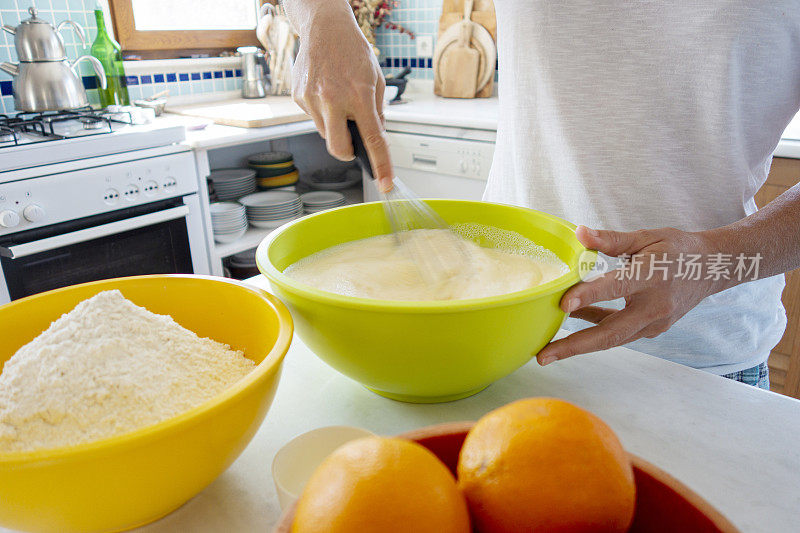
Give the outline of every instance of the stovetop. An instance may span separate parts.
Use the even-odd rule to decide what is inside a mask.
[[[132,124],[131,114],[124,110],[96,111],[87,107],[76,110],[38,113],[20,113],[13,115],[0,115],[0,173],[10,171],[119,153],[171,145],[183,141],[185,137],[185,129],[181,126],[165,126],[157,120],[152,124],[138,125]]]
[[[120,129],[120,126],[131,124],[132,120],[130,113],[123,111],[116,112],[96,111],[89,107],[74,110],[36,113],[23,112],[13,115],[0,115],[0,150],[7,147],[43,142],[49,142],[82,136],[109,134]]]

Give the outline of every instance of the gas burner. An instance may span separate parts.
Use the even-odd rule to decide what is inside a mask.
[[[16,142],[16,135],[13,129],[4,126],[0,126],[0,144],[5,143],[12,143]]]
[[[101,129],[105,126],[104,119],[97,117],[83,117],[79,119],[83,125],[83,129],[88,130],[94,130]]]
[[[20,112],[13,116],[0,115],[0,148],[22,144],[30,144],[60,140],[69,138],[113,133],[119,126],[133,123],[129,112],[121,111],[116,111],[112,113],[104,111],[96,111],[88,107],[72,110],[34,113],[30,112]]]

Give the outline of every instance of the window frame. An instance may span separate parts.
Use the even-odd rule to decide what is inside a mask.
[[[135,28],[132,0],[108,0],[115,36],[125,54],[134,54],[146,59],[182,57],[193,53],[217,54],[226,50],[232,50],[240,46],[261,46],[256,36],[255,30],[169,30],[142,31]]]

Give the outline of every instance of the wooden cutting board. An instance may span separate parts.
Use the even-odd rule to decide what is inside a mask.
[[[212,121],[217,124],[248,128],[256,128],[309,120],[309,116],[288,96],[269,96],[261,99],[230,99],[217,102],[204,102],[206,103],[180,106],[167,106],[166,111],[175,114],[204,118]]]
[[[447,62],[441,56],[437,66],[442,72],[442,95],[460,98],[474,98],[478,88],[478,83],[482,56],[485,67],[485,51],[481,52],[471,46],[472,35],[483,27],[470,20],[474,5],[474,0],[464,0],[464,20],[450,28],[458,28],[459,37],[454,47],[446,51]]]
[[[474,0],[474,6],[471,19],[475,22],[487,29],[496,42],[497,35],[496,18],[494,8],[493,0]],[[451,26],[460,22],[463,18],[464,0],[443,0],[442,10],[442,14],[439,21],[439,37],[441,37]],[[493,82],[494,76],[476,95],[476,97],[490,97],[493,93]],[[434,80],[434,93],[441,96],[441,84],[435,75]]]

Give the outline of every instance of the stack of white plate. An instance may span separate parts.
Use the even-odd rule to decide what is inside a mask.
[[[254,170],[242,168],[234,168],[230,169],[225,169],[215,170],[210,173],[209,178],[213,184],[218,200],[223,201],[230,201],[255,192],[256,188],[256,173]]]
[[[245,207],[239,203],[231,202],[217,202],[210,204],[210,212],[214,237],[215,241],[219,243],[227,243],[234,242],[244,235],[247,230],[248,224]]]
[[[248,219],[251,225],[261,228],[275,228],[296,218],[302,214],[302,201],[297,193],[289,191],[275,190],[251,194],[239,200],[245,206]]]
[[[314,191],[303,194],[300,198],[303,204],[303,208],[306,213],[314,213],[341,206],[345,204],[345,198],[343,194],[331,191]]]

